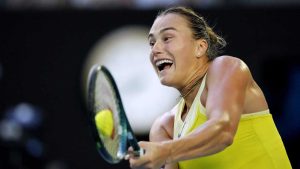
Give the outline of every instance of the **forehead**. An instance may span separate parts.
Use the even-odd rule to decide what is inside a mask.
[[[182,16],[178,14],[175,14],[171,13],[169,14],[163,15],[156,18],[150,30],[149,34],[155,34],[162,30],[166,28],[174,28],[179,31],[186,30],[188,30],[189,29],[187,19]]]

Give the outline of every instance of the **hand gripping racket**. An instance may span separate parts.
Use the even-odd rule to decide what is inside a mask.
[[[125,113],[117,86],[111,74],[107,68],[103,66],[95,65],[90,69],[88,81],[88,88],[87,103],[89,118],[89,122],[96,145],[98,151],[103,158],[103,159],[112,164],[118,163],[124,159],[125,155],[129,153],[139,157],[142,153],[143,155],[143,150],[139,146],[136,138],[133,133],[132,129]],[[134,152],[127,152],[130,145]]]

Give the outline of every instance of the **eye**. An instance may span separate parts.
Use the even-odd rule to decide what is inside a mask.
[[[150,39],[149,44],[152,48],[153,47],[155,43],[155,41],[151,40]]]
[[[154,46],[154,42],[149,42],[149,44],[151,47]]]
[[[172,37],[171,36],[167,36],[163,38],[164,43],[165,42],[168,42]]]

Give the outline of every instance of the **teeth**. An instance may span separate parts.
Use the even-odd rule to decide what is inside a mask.
[[[159,66],[165,63],[172,63],[170,64],[174,63],[170,60],[165,59],[161,60],[160,60],[156,62],[156,66]]]

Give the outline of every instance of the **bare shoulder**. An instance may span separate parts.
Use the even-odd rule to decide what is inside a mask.
[[[172,111],[170,111],[163,114],[156,119],[153,124],[150,131],[150,141],[161,141],[173,139],[173,134],[174,116],[175,116],[173,112],[172,114]]]
[[[249,71],[248,67],[244,61],[243,61],[239,58],[231,56],[226,55],[218,57],[212,61],[212,68],[224,69],[236,70]]]
[[[236,79],[240,81],[249,82],[250,79],[252,78],[251,73],[248,67],[245,62],[238,58],[237,57],[229,56],[225,55],[227,56],[222,56],[218,57],[212,61],[208,71],[208,73],[210,76],[209,80],[210,79],[216,79],[220,80],[220,76],[221,77],[228,79]]]

